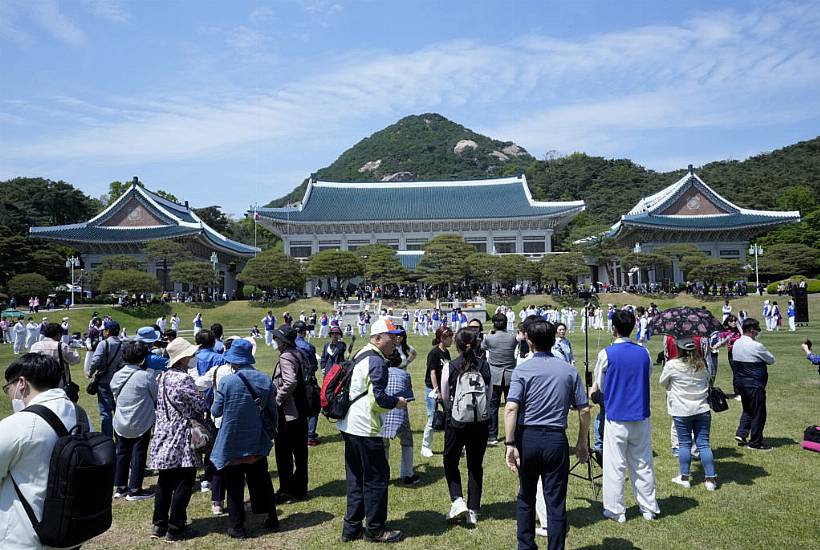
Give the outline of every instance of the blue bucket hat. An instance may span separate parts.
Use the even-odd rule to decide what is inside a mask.
[[[235,339],[230,347],[223,356],[224,361],[233,365],[241,366],[246,365],[251,365],[255,364],[255,359],[252,354],[253,344],[245,339]]]
[[[151,326],[146,326],[138,329],[137,335],[135,338],[136,341],[147,343],[153,343],[159,340],[161,335]]]

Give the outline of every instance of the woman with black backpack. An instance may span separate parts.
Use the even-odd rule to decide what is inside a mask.
[[[469,327],[460,329],[454,338],[459,355],[442,373],[442,396],[447,414],[444,438],[444,469],[452,504],[447,516],[448,521],[456,522],[465,517],[467,527],[474,527],[477,521],[483,484],[483,460],[487,445],[490,415],[489,406],[492,388],[490,366],[484,358],[478,356],[481,346],[478,330]],[[468,502],[464,503],[459,465],[462,452],[465,446],[468,476]]]

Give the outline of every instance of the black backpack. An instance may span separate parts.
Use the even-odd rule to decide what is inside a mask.
[[[56,414],[47,407],[40,405],[32,405],[21,411],[36,414],[50,425],[58,435],[50,460],[47,487],[43,506],[42,521],[37,520],[30,504],[24,497],[16,482],[11,478],[17,494],[42,545],[56,547],[75,547],[108,530],[112,523],[112,508],[111,489],[114,480],[115,448],[111,437],[98,432],[83,432],[79,425],[69,432]]]

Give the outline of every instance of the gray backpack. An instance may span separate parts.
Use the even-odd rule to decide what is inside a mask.
[[[453,393],[453,403],[451,413],[451,422],[454,427],[460,427],[467,424],[485,421],[489,420],[489,409],[487,399],[487,386],[483,377],[479,371],[471,369],[459,375],[455,385],[455,389]]]

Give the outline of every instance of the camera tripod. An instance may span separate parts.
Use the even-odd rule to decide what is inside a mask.
[[[592,490],[593,498],[597,500],[601,487],[601,483],[597,481],[602,478],[602,473],[596,473],[595,468],[600,466],[595,462],[590,444],[590,438],[589,431],[586,432],[587,447],[591,451],[585,464],[579,460],[570,468],[569,474],[574,477],[585,480],[590,484]],[[597,298],[590,293],[579,293],[579,297],[583,298],[588,300],[584,307],[585,322],[584,355],[584,380],[586,393],[589,395],[589,389],[592,385],[592,373],[589,368],[589,332],[591,328],[589,321],[590,313],[593,306],[593,302],[597,302]],[[574,472],[580,466],[581,473]],[[594,427],[594,421],[591,415],[591,422]]]

